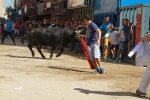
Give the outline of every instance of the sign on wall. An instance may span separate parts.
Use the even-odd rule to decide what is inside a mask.
[[[111,12],[116,12],[117,10],[118,4],[118,0],[95,0],[94,5],[94,14],[104,13]]]
[[[64,13],[64,2],[59,2],[52,5],[52,15],[63,15]]]

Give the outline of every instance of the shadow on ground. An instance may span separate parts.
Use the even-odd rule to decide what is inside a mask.
[[[66,68],[63,66],[50,66],[47,68],[60,70],[69,71],[77,72],[86,73],[91,73],[87,71],[78,70],[71,68]],[[36,66],[39,67],[43,67],[41,66]]]
[[[93,91],[85,89],[77,88],[73,89],[76,90],[82,93],[87,94],[98,94],[103,95],[116,96],[128,96],[140,98],[145,99],[150,99],[150,98],[146,97],[141,97],[133,93],[129,92],[112,92],[98,91]]]
[[[23,56],[19,56],[7,55],[3,55],[6,56],[14,58],[28,58],[37,59],[41,59],[43,58],[35,57],[31,57]]]

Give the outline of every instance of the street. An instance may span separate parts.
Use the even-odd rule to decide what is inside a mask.
[[[144,98],[139,97],[135,95],[135,92],[138,87],[141,77],[144,72],[146,68],[144,67],[136,67],[131,65],[109,62],[102,62],[102,66],[105,68],[106,72],[105,74],[98,74],[94,75],[92,74],[93,70],[91,70],[89,64],[85,59],[84,54],[76,54],[73,52],[67,52],[67,49],[59,58],[55,58],[55,56],[58,51],[55,52],[53,60],[50,60],[49,55],[50,55],[49,50],[42,49],[43,53],[47,59],[42,59],[36,48],[33,49],[35,53],[35,57],[33,58],[30,51],[27,47],[26,44],[24,45],[21,44],[20,40],[16,39],[16,46],[14,46],[11,39],[8,36],[5,40],[4,45],[0,44],[0,89],[1,91],[0,96],[0,100],[82,100],[139,100],[150,100],[150,86],[148,89],[148,95]]]

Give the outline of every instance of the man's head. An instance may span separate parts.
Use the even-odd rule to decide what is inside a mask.
[[[77,24],[77,20],[75,20],[74,22],[75,26]]]
[[[91,21],[91,16],[90,15],[86,15],[84,19],[84,22],[88,25]]]
[[[82,24],[81,23],[80,19],[78,22],[78,25]]]
[[[44,20],[42,21],[46,22],[48,21],[44,18]]]
[[[109,26],[108,30],[109,28],[109,32],[112,32],[113,31],[112,27]]]
[[[8,16],[7,20],[10,21],[10,16]]]
[[[83,27],[86,27],[86,25],[84,21],[82,24]]]
[[[108,23],[110,19],[108,16],[105,18],[105,22]]]
[[[33,24],[36,24],[36,20],[35,21],[34,19]]]
[[[122,21],[122,25],[127,26],[128,26],[128,19],[123,19]]]
[[[55,21],[54,19],[53,24],[56,24],[56,20]]]
[[[65,26],[69,25],[68,24],[67,20],[66,22],[65,20]]]

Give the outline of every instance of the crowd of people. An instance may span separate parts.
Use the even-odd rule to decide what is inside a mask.
[[[102,33],[101,44],[100,48],[102,53],[101,57],[106,61],[110,60],[114,60],[116,62],[122,62],[125,58],[127,55],[127,53],[131,50],[131,39],[132,37],[129,38],[129,34],[131,37],[132,33],[132,25],[129,25],[128,20],[129,19],[123,19],[122,22],[122,26],[117,28],[118,27],[111,27],[114,25],[108,20],[111,18],[107,17],[106,17],[103,24],[99,27]],[[29,28],[43,28],[58,27],[62,27],[72,29],[77,29],[81,30],[82,28],[86,29],[86,24],[84,20],[72,21],[62,21],[58,19],[56,20],[50,21],[46,19],[43,19],[43,21],[29,20],[23,21],[19,21],[17,20],[12,22],[12,37],[13,41],[14,41],[13,37],[17,39],[18,39],[21,37],[25,37]],[[65,47],[68,51],[69,52],[74,51],[76,54],[81,53],[81,54],[83,53],[82,48],[80,41],[76,41],[78,42],[67,44],[69,45]],[[1,33],[3,36],[2,43],[4,43],[5,34],[4,36],[4,34],[7,28],[6,27],[7,22],[3,21],[2,23],[1,21]],[[121,53],[121,57],[120,59],[120,55]],[[129,51],[127,52],[125,51]],[[119,31],[116,31],[117,30]]]

